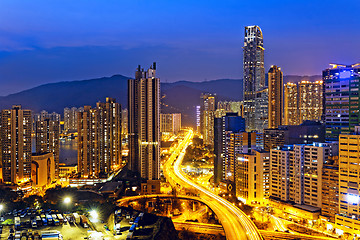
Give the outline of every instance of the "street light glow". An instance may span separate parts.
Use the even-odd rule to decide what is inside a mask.
[[[70,197],[66,197],[65,199],[64,197],[64,202],[65,204],[69,204],[71,202],[71,198]]]
[[[0,204],[0,210],[1,212],[4,208],[4,205],[2,204]]]
[[[99,216],[96,210],[93,210],[89,212],[91,219],[92,222],[98,222],[98,218]]]

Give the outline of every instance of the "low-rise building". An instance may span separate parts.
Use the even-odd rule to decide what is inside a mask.
[[[77,174],[78,170],[77,172],[77,165],[75,164],[71,165],[67,165],[64,163],[60,163],[59,166],[59,177],[64,178],[68,177],[72,175]]]
[[[31,180],[34,186],[39,187],[43,187],[50,184],[56,179],[55,170],[55,162],[53,153],[35,153],[37,154],[32,154],[31,160]]]
[[[149,194],[159,194],[161,193],[160,188],[160,180],[147,180],[147,182],[145,183],[141,183],[141,193],[142,195]]]

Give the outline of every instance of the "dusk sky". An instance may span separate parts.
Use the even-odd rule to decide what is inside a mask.
[[[200,81],[224,78],[242,78],[242,50],[245,25],[259,25],[264,33],[265,61],[266,72],[273,63],[280,66],[286,75],[320,75],[322,70],[331,62],[350,64],[360,61],[359,0],[337,1],[268,1],[264,0],[252,1],[210,1],[173,1],[105,0],[0,0],[0,95],[6,95],[46,83],[87,79],[120,74],[132,77],[138,64],[148,67],[155,60],[158,64],[158,74],[162,82],[172,82],[180,80]]]

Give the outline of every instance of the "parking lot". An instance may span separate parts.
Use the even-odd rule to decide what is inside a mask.
[[[90,222],[85,216],[81,216],[75,213],[62,214],[52,210],[43,211],[45,210],[26,209],[24,210],[14,211],[9,213],[5,213],[2,217],[3,223],[8,225],[2,225],[0,232],[0,239],[19,240],[17,239],[26,240],[32,240],[41,239],[41,236],[45,233],[60,233],[58,239],[83,239],[88,236],[88,231],[93,230]]]

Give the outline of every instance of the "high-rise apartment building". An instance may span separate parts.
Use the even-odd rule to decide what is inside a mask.
[[[284,123],[287,125],[296,125],[300,124],[304,121],[309,120],[322,120],[324,107],[323,102],[323,93],[324,89],[323,85],[323,81],[317,81],[313,82],[307,81],[302,81],[299,83],[288,83],[284,85]]]
[[[202,94],[201,97],[200,119],[200,126],[201,132],[203,136],[204,144],[213,145],[214,137],[214,121],[216,106],[215,99],[215,95],[206,93],[208,94]]]
[[[270,173],[269,152],[260,150],[252,150],[251,153],[247,153],[239,154],[238,155],[235,161],[235,175],[236,197],[243,200],[248,203],[260,203],[264,204],[269,197]]]
[[[322,182],[322,200],[321,215],[327,218],[331,223],[335,223],[335,215],[339,213],[339,165],[338,161],[339,157],[337,156],[329,157],[327,161],[323,163]]]
[[[106,98],[106,103],[99,102],[96,104],[97,118],[97,124],[98,156],[100,164],[100,173],[108,173],[113,170],[118,168],[121,162],[122,155],[121,154],[121,108],[120,104],[115,102],[117,101],[113,98]]]
[[[298,101],[299,98],[298,93],[298,87],[296,83],[293,83],[289,82],[285,84],[284,85],[284,124],[287,125],[296,125],[300,124],[299,116]]]
[[[142,178],[153,180],[160,178],[160,159],[159,161],[160,143],[160,79],[155,77],[156,69],[156,62],[146,71],[138,67],[135,75],[135,79],[130,79],[128,82],[128,90],[129,132],[128,136],[129,140],[129,165],[131,170],[139,172]]]
[[[45,119],[36,121],[35,126],[36,148],[36,153],[52,153],[54,157],[54,161],[55,177],[58,177],[59,173],[59,145],[60,129],[60,125],[58,121],[51,120],[48,118],[43,118]]]
[[[299,110],[299,122],[301,123],[306,120],[322,120],[323,114],[323,81],[310,82],[308,81],[301,81],[298,85],[298,90],[299,102],[298,106]]]
[[[223,164],[224,168],[223,173],[224,175],[223,180],[228,181],[235,183],[235,163],[238,154],[245,153],[250,153],[252,149],[256,149],[257,137],[257,132],[233,132],[229,131],[225,133],[224,155],[224,162]]]
[[[71,109],[69,108],[64,108],[64,130],[67,131],[73,132],[77,131],[77,122],[78,112],[84,111],[83,110],[83,108],[79,108],[73,107]]]
[[[298,144],[280,147],[270,150],[270,197],[287,202],[289,201],[298,204],[303,204],[315,207],[321,208],[322,204],[322,179],[323,163],[327,161],[329,157],[338,155],[338,142],[329,142],[327,143]]]
[[[181,113],[175,113],[167,114],[163,113],[161,114],[160,115],[160,119],[161,125],[160,123],[162,133],[169,133],[176,134],[180,131],[181,127]]]
[[[229,132],[241,132],[245,131],[245,119],[235,113],[228,113],[220,118],[214,118],[214,152],[215,156],[214,163],[214,181],[217,185],[220,181],[224,180],[225,160],[225,156],[226,148],[225,150],[226,142],[226,134]]]
[[[271,128],[276,128],[281,125],[282,125],[283,117],[283,74],[280,67],[275,66],[271,66],[271,67],[268,73],[268,87],[269,91],[268,104],[268,127]]]
[[[359,96],[360,90],[359,86],[360,76],[360,64],[346,65],[331,64],[331,67],[323,71],[323,80],[325,84],[325,106],[326,136],[328,140],[338,140],[339,134],[344,134],[353,132],[356,126],[360,124],[360,115],[359,111],[360,105]]]
[[[91,106],[84,106],[84,110],[78,113],[78,118],[77,116],[78,124],[78,142],[78,171],[82,177],[88,178],[94,177],[98,177],[100,172],[100,165],[98,155],[98,149],[97,145],[98,141],[98,137],[96,129],[97,125],[97,116],[96,109],[92,109]]]
[[[244,93],[244,114],[248,131],[255,130],[262,132],[263,129],[268,127],[268,92],[265,81],[264,57],[263,36],[262,32],[259,26],[246,26],[245,29],[244,45],[243,50],[243,63],[244,85],[243,89]]]
[[[122,109],[121,114],[121,121],[122,133],[123,135],[127,135],[128,133],[128,110],[126,109]]]
[[[3,181],[7,183],[13,183],[24,182],[30,180],[31,172],[31,164],[32,144],[31,140],[32,124],[32,120],[31,111],[22,109],[20,105],[16,105],[9,109],[1,110],[1,125],[0,129],[1,143],[1,156],[3,172]]]
[[[360,142],[360,134],[359,129],[356,128],[354,133],[350,134],[341,134],[339,137],[339,204],[339,214],[335,216],[335,227],[341,230],[353,234],[360,234],[360,195],[359,197],[360,187],[359,181],[360,173],[360,156],[359,152]]]
[[[107,98],[105,103],[98,102],[96,108],[93,109],[89,106],[85,106],[83,111],[78,113],[78,170],[83,177],[93,177],[104,176],[119,167],[121,160],[121,109],[120,104],[116,103],[115,99],[111,98]]]

